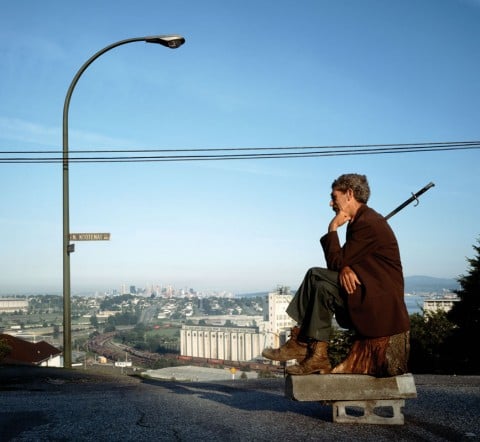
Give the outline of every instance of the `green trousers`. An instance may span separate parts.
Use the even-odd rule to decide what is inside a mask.
[[[309,269],[295,295],[285,312],[300,325],[300,338],[309,338],[321,341],[329,341],[332,333],[332,319],[334,314],[337,322],[341,327],[348,328],[353,328],[348,312],[346,297],[345,293],[340,289],[338,278],[338,272],[318,267]]]

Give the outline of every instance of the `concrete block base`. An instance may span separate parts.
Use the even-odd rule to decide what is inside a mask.
[[[413,376],[409,374],[386,378],[376,378],[368,375],[348,374],[337,374],[319,375],[315,374],[304,376],[287,376],[285,391],[286,396],[292,399],[300,401],[316,401],[333,404],[333,421],[340,423],[361,423],[399,425],[404,424],[404,416],[401,408],[406,404],[404,399],[417,397]],[[378,414],[377,411],[385,411],[385,407],[389,409],[389,413]],[[352,409],[356,409],[356,413],[347,413]]]
[[[405,404],[405,400],[378,400],[356,401],[338,401],[333,403],[333,421],[337,423],[377,424],[400,425],[404,425],[404,416],[402,412],[402,408]],[[389,409],[388,415],[384,416],[377,414],[377,410],[385,408]],[[355,413],[356,409],[360,409],[361,414]]]

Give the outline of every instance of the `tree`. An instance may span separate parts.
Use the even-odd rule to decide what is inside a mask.
[[[116,327],[115,327],[114,323],[107,323],[108,324],[105,326],[103,331],[104,333],[108,333],[116,331]]]
[[[99,325],[98,319],[96,315],[95,314],[90,317],[90,322],[93,327],[97,329]]]
[[[60,326],[57,324],[51,324],[53,328],[53,336],[54,338],[58,338],[58,337],[60,333]]]
[[[334,328],[330,340],[330,344],[328,350],[330,360],[333,367],[337,365],[346,358],[353,343],[354,339],[354,333],[353,331]]]
[[[12,349],[11,347],[5,340],[1,339],[0,340],[0,363],[4,358],[4,357],[8,355]]]
[[[480,374],[480,361],[478,349],[478,336],[480,336],[480,237],[477,241],[479,245],[473,247],[476,253],[474,258],[467,258],[470,267],[466,275],[461,275],[458,279],[461,289],[455,291],[461,300],[456,302],[448,314],[448,318],[456,327],[451,337],[446,344],[446,350],[451,356],[451,362],[456,373],[463,374]]]
[[[454,325],[448,320],[447,315],[444,311],[436,311],[422,314],[415,313],[410,316],[410,349],[409,370],[415,373],[441,373],[450,372],[447,362],[447,353],[445,353],[445,342],[453,334]]]

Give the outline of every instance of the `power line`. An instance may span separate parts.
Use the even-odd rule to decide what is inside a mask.
[[[339,145],[313,146],[287,147],[254,147],[232,148],[194,148],[184,149],[180,148],[166,149],[106,149],[84,150],[79,150],[69,149],[70,153],[117,153],[122,152],[126,153],[139,152],[182,152],[205,151],[247,151],[256,150],[260,151],[264,150],[319,149],[332,149],[355,148],[372,148],[383,147],[387,148],[404,147],[419,147],[453,146],[476,145],[480,143],[480,141],[450,141],[448,142],[405,143],[382,144]],[[6,151],[0,151],[0,153],[26,153],[54,153],[61,154],[64,150],[30,151],[22,151],[18,150]]]
[[[452,141],[450,142],[439,142],[417,143],[357,145],[278,147],[238,148],[170,149],[109,149],[87,150],[73,150],[69,151],[68,163],[104,163],[137,162],[195,161],[204,161],[293,158],[333,156],[391,154],[480,149],[480,141]],[[0,151],[0,163],[8,163],[12,164],[31,163],[38,164],[61,163],[65,161],[61,150],[27,151],[10,150],[8,151]],[[1,157],[5,155],[13,155],[17,155],[10,157]],[[89,156],[82,156],[88,154],[96,154]],[[23,155],[35,155],[29,157]],[[153,155],[143,155],[147,153]],[[45,157],[41,155],[51,155]]]

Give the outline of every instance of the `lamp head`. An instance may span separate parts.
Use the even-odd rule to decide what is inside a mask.
[[[179,35],[159,35],[155,36],[144,37],[147,43],[156,43],[169,48],[175,49],[179,47],[185,43],[185,38]]]

